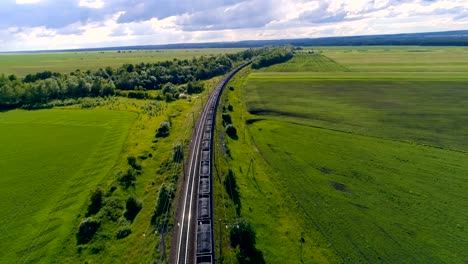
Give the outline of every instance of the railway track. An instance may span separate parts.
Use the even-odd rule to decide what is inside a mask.
[[[181,192],[182,196],[178,205],[177,223],[172,244],[171,263],[186,264],[190,264],[194,263],[199,264],[215,263],[214,247],[213,204],[212,191],[213,193],[212,177],[213,135],[217,105],[222,91],[230,79],[239,71],[251,63],[249,62],[234,69],[224,78],[219,83],[210,95],[196,123],[192,137],[189,155],[184,177],[183,188]]]

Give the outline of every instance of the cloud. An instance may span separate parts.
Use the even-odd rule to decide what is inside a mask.
[[[111,4],[115,8],[125,10],[125,13],[120,16],[117,22],[122,23],[136,22],[149,20],[152,18],[163,19],[172,16],[180,15],[186,13],[192,13],[207,10],[211,10],[220,7],[227,6],[241,2],[247,2],[247,0],[226,0],[222,1],[216,0],[200,0],[196,1],[190,0],[180,0],[176,1],[172,0],[133,0],[127,1],[121,0]]]
[[[349,35],[378,34],[468,29],[468,3],[464,0],[294,0],[109,0],[1,0],[0,17],[0,50],[52,49],[120,45],[133,45],[162,44],[180,42],[235,41],[250,39],[278,39]]]
[[[276,19],[280,13],[278,9],[276,8],[273,0],[252,0],[250,1],[242,2],[226,7],[220,7],[206,11],[202,11],[189,14],[185,14],[181,16],[176,20],[176,24],[182,27],[183,30],[190,31],[220,30],[227,29],[254,28],[262,27]],[[260,7],[262,11],[262,15],[258,14]]]

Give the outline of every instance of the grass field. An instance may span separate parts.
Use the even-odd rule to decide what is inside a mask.
[[[468,98],[465,62],[457,59],[466,55],[463,48],[430,48],[428,54],[413,47],[399,48],[360,48],[353,51],[343,48],[322,49],[326,56],[307,54],[298,55],[287,63],[251,73],[233,83],[236,90],[225,95],[228,101],[223,104],[234,104],[233,120],[239,132],[239,140],[226,139],[233,159],[226,157],[219,167],[232,167],[240,186],[243,216],[253,223],[257,230],[258,247],[263,251],[267,263],[297,263],[301,261],[300,240],[302,231],[305,239],[302,252],[304,263],[466,263],[468,256],[465,249],[468,244],[468,197],[466,193],[468,186],[467,104]],[[234,218],[231,205],[217,211],[228,211]],[[441,63],[437,65],[429,64],[429,56]],[[372,67],[380,62],[383,67]],[[436,51],[442,54],[430,55]]]
[[[16,110],[0,114],[0,194],[2,216],[0,220],[0,263],[26,263],[33,262],[45,255],[51,248],[59,246],[60,239],[69,232],[70,225],[75,219],[76,213],[88,196],[91,188],[101,181],[115,163],[127,134],[128,127],[137,116],[132,112],[69,110],[44,110],[32,112]]]
[[[323,54],[352,71],[361,72],[461,72],[468,73],[468,48],[463,47],[392,47],[354,47],[344,48],[324,47],[318,48]]]
[[[160,50],[128,51],[78,52],[37,53],[22,53],[0,54],[0,73],[11,74],[15,74],[19,76],[23,76],[27,74],[39,72],[47,70],[55,72],[65,73],[69,73],[79,69],[82,71],[91,70],[95,70],[109,66],[116,67],[126,63],[138,64],[139,63],[147,63],[178,59],[191,59],[195,57],[228,53],[234,53],[243,49],[191,49],[187,50]]]

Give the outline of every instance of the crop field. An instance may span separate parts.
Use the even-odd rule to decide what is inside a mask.
[[[129,127],[137,115],[129,112],[72,110],[44,110],[31,112],[16,110],[0,114],[0,202],[2,210],[0,221],[0,263],[25,263],[34,262],[52,248],[58,246],[59,239],[69,232],[70,224],[76,217],[76,213],[88,195],[91,188],[100,182],[114,164],[120,152]]]
[[[227,161],[237,176],[242,204],[242,215],[253,223],[257,231],[258,246],[263,252],[267,262],[288,261],[310,263],[332,262],[363,263],[466,263],[468,239],[468,198],[466,190],[468,186],[468,113],[467,66],[459,58],[467,55],[462,48],[430,48],[426,53],[413,47],[399,48],[360,48],[356,51],[350,51],[346,48],[324,48],[322,54],[299,54],[289,62],[246,74],[243,79],[233,83],[236,89],[228,94],[225,103],[234,105],[233,120],[240,133],[237,140],[227,140],[232,159]],[[441,63],[437,66],[428,62],[430,56]],[[352,53],[369,54],[362,59]],[[414,67],[407,67],[410,60]],[[383,66],[373,68],[379,62]]]
[[[138,64],[139,63],[147,63],[171,60],[175,58],[183,60],[195,57],[231,53],[235,53],[243,49],[200,49],[178,50],[164,50],[120,51],[84,52],[68,52],[46,53],[22,53],[0,54],[0,73],[11,74],[15,74],[21,76],[47,70],[55,72],[66,73],[72,72],[79,68],[82,71],[91,70],[95,70],[109,66],[116,67],[126,63]]]
[[[456,72],[468,72],[468,48],[464,47],[356,47],[342,48],[324,47],[319,49],[323,54],[352,71],[363,72]]]

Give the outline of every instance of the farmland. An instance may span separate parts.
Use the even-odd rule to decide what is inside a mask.
[[[241,215],[253,223],[257,231],[257,246],[264,254],[266,262],[351,263],[466,263],[468,200],[466,195],[468,168],[468,125],[466,104],[468,100],[467,79],[466,48],[423,48],[408,47],[390,48],[385,47],[333,48],[326,47],[318,54],[298,54],[288,62],[257,71],[244,71],[244,76],[233,81],[234,90],[225,94],[223,105],[233,105],[232,118],[240,137],[236,140],[220,138],[226,143],[230,155],[218,161],[220,170],[232,169],[236,176],[242,204]],[[216,210],[227,218],[234,217],[234,209],[219,193],[218,198],[224,204]],[[224,253],[225,258],[233,257],[228,253]]]
[[[107,67],[117,67],[127,63],[135,64],[144,63],[152,63],[160,61],[172,60],[175,58],[182,60],[196,57],[238,52],[243,49],[198,49],[178,50],[154,50],[132,51],[125,50],[119,51],[85,52],[65,52],[43,53],[8,53],[0,54],[0,73],[11,74],[15,74],[19,76],[23,76],[46,70],[62,73],[69,73],[78,69],[82,71],[92,70],[92,71]]]
[[[0,262],[5,263],[12,262],[27,263],[46,253],[49,248],[59,245],[57,238],[69,232],[70,225],[89,193],[90,188],[101,182],[106,174],[114,165],[122,147],[130,125],[136,117],[135,113],[125,112],[72,110],[47,110],[32,112],[18,110],[0,114],[0,158],[0,189],[1,207],[3,213],[1,219]]]
[[[117,259],[127,263],[142,263],[161,258],[171,247],[161,248],[157,245],[162,241],[161,233],[150,222],[161,184],[177,181],[182,166],[171,161],[174,144],[186,142],[190,137],[192,118],[196,118],[203,99],[219,78],[206,81],[206,91],[187,100],[180,100],[170,103],[152,100],[140,100],[121,97],[91,98],[78,99],[73,105],[38,111],[11,110],[0,113],[1,149],[0,171],[2,207],[5,211],[2,219],[0,263],[27,263],[31,262],[48,263],[75,263],[79,262],[112,263]],[[103,208],[99,214],[92,216],[102,222],[100,228],[91,241],[83,245],[77,244],[76,234],[78,225],[88,214],[90,192],[100,187],[104,193]],[[128,188],[119,183],[119,175],[128,169],[128,157],[135,157],[140,170],[134,183]],[[133,194],[144,206],[130,225],[125,221],[124,214],[125,200]],[[164,120],[170,120],[172,129],[168,137],[155,139],[155,131]],[[115,233],[123,224],[132,231],[124,238],[116,238]],[[170,232],[165,239],[170,241]]]

